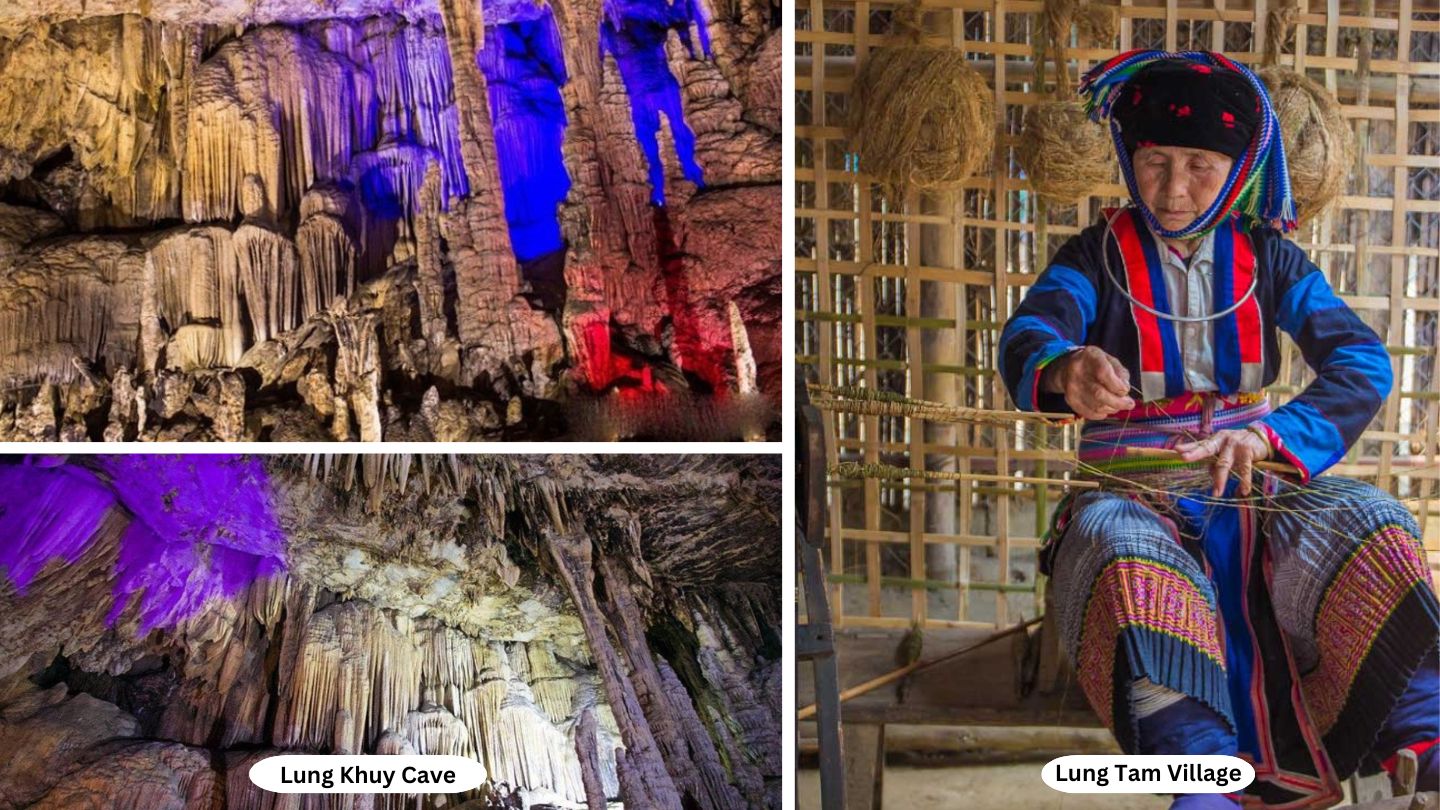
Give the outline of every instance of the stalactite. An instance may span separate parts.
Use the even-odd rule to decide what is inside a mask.
[[[212,326],[197,324],[188,324],[177,329],[166,346],[167,368],[189,371],[212,368],[222,365],[226,361],[222,330]]]
[[[566,120],[560,87],[568,81],[562,46],[551,9],[547,6],[517,3],[502,7],[501,18],[486,26],[484,47],[479,50],[478,63],[486,79],[510,237],[517,258],[524,263],[564,248],[556,209],[571,187],[561,154]]]
[[[254,341],[258,343],[267,341],[299,325],[299,258],[294,244],[282,235],[268,229],[247,223],[240,226],[234,233],[235,261]]]
[[[571,743],[565,733],[554,727],[533,704],[529,688],[521,680],[510,679],[486,681],[480,688],[480,708],[487,767],[493,779],[511,784],[550,788],[572,800],[583,799],[583,786]]]
[[[363,224],[363,252],[371,264],[369,272],[373,273],[390,262],[398,262],[407,259],[413,247],[413,214],[421,202],[421,192],[430,163],[436,160],[436,152],[426,147],[410,143],[391,141],[357,155],[354,162],[354,172],[362,206]]]
[[[588,810],[619,794],[631,807],[686,807],[691,799],[657,793],[673,767],[689,767],[705,758],[701,745],[664,764],[655,741],[638,751],[633,741],[660,727],[654,703],[667,701],[673,719],[699,731],[668,730],[697,747],[710,726],[727,747],[735,782],[755,806],[756,785],[778,790],[778,774],[751,781],[742,767],[772,753],[753,749],[766,723],[777,736],[778,698],[778,665],[761,670],[748,660],[766,603],[681,597],[663,607],[722,656],[696,668],[693,655],[671,668],[671,646],[639,625],[658,617],[625,614],[613,604],[616,590],[635,591],[650,540],[611,532],[606,545],[625,552],[604,562],[607,617],[595,597],[593,549],[548,551],[570,576],[531,566],[518,585],[505,586],[497,572],[516,551],[498,555],[489,518],[477,512],[454,524],[459,497],[481,513],[499,509],[498,531],[529,537],[542,524],[576,525],[618,499],[685,512],[740,484],[714,468],[653,470],[678,501],[650,488],[650,474],[529,460],[510,462],[389,454],[264,464],[252,458],[218,459],[218,471],[196,472],[196,457],[147,460],[144,456],[45,458],[0,467],[0,533],[19,538],[19,564],[0,555],[0,572],[25,578],[24,594],[0,582],[0,717],[13,726],[17,699],[3,684],[12,671],[31,677],[63,651],[76,683],[129,696],[140,735],[197,747],[225,786],[227,806],[274,809],[284,802],[246,785],[245,770],[259,758],[279,753],[443,753],[478,758],[494,784],[505,783],[528,803]],[[123,773],[109,752],[88,746],[62,763],[87,768],[84,786],[108,790]],[[452,576],[467,568],[485,569],[484,577],[450,582],[473,613],[465,619],[423,570],[433,567]],[[88,793],[70,791],[64,769],[38,777],[26,795],[83,803]],[[255,576],[278,551],[270,520],[278,520],[290,537],[283,570]],[[435,807],[435,801],[399,795],[364,799],[381,808]],[[355,810],[359,796],[311,798],[313,810]],[[55,526],[76,521],[89,540],[67,544]],[[106,627],[113,588],[130,605]],[[98,523],[86,519],[85,487],[93,487]],[[701,511],[749,509],[723,497]],[[384,493],[385,509],[365,511],[370,491]],[[151,763],[136,759],[134,775],[148,783]],[[14,522],[35,526],[38,543],[15,531]],[[653,675],[639,675],[631,660],[653,660]],[[15,786],[0,762],[0,796]],[[144,622],[153,609],[166,617],[150,632]],[[175,594],[177,587],[194,587],[205,599]],[[537,551],[554,545],[538,534],[530,539]],[[625,526],[651,524],[633,511]],[[574,589],[570,604],[555,589]]]
[[[295,687],[277,714],[273,735],[278,745],[314,751],[332,750],[359,753],[369,750],[368,740],[376,740],[384,730],[403,730],[402,720],[419,700],[419,673],[413,665],[413,648],[380,611],[364,603],[348,602],[327,607],[307,619],[289,680]]]
[[[411,742],[417,754],[428,755],[451,755],[474,758],[475,754],[471,732],[465,725],[447,709],[432,702],[426,700],[417,710],[407,713],[402,724],[406,738]]]
[[[144,260],[122,239],[66,239],[25,254],[8,267],[0,267],[0,386],[45,380],[66,384],[84,377],[83,368],[103,362],[118,368],[134,361],[136,346],[133,341],[109,339],[116,335],[137,334],[140,317],[140,294],[143,286]]]
[[[280,27],[262,27],[226,44],[201,65],[194,81],[188,113],[185,163],[184,212],[187,219],[198,222],[230,218],[240,211],[243,180],[251,174],[262,178],[271,212],[282,220],[299,205],[303,193],[318,181],[347,179],[354,155],[371,145],[376,93],[369,74],[344,56],[327,52],[305,34]],[[276,63],[293,66],[290,70],[271,70]]]
[[[110,476],[119,501],[135,518],[122,545],[116,576],[116,604],[110,616],[117,619],[129,596],[139,594],[141,630],[170,625],[199,611],[210,598],[232,598],[251,582],[283,570],[283,538],[269,509],[265,474],[258,460],[216,455],[199,462],[182,457],[129,455],[100,457],[96,461]],[[194,560],[184,582],[169,580],[164,562]]]
[[[352,51],[352,58],[370,67],[375,77],[376,98],[379,106],[379,140],[413,143],[434,151],[442,170],[443,187],[442,206],[448,208],[448,200],[470,195],[470,184],[460,150],[459,121],[455,105],[453,77],[449,51],[441,31],[427,24],[398,22],[390,18],[374,17],[365,22],[358,52]]]
[[[303,200],[301,210],[302,219],[296,237],[299,259],[300,287],[300,318],[304,320],[331,306],[337,298],[348,297],[356,288],[356,245],[348,229],[349,197],[337,187],[308,190]]]
[[[157,0],[138,16],[108,0],[46,11],[18,7],[0,21],[0,176],[7,183],[0,224],[0,438],[212,439],[218,436],[320,438],[366,435],[486,437],[523,428],[570,430],[569,420],[539,422],[568,391],[610,388],[606,368],[618,357],[648,382],[674,370],[678,353],[666,325],[679,322],[660,273],[651,203],[667,191],[680,228],[694,188],[678,176],[747,184],[778,177],[778,141],[750,113],[752,89],[779,87],[765,5],[745,1],[736,15],[711,24],[701,0],[495,0],[482,15],[475,0],[383,5],[379,0],[346,0],[333,9],[296,9],[282,20],[268,1],[236,17],[233,4],[189,5],[192,20]],[[367,380],[326,397],[314,373],[340,353],[317,316],[352,295],[351,312],[378,311],[375,397]],[[757,334],[752,300],[738,301],[756,360],[759,387],[772,388],[769,332]],[[262,393],[236,418],[220,369],[260,375]],[[152,398],[143,407],[106,410],[108,384],[122,370]],[[436,388],[436,403],[399,393],[413,384]],[[85,240],[50,240],[57,231],[105,230]],[[707,324],[723,333],[726,313],[716,310]],[[716,259],[693,250],[706,277]],[[50,206],[56,217],[11,204]],[[718,26],[713,55],[704,39]]]
[[[614,56],[629,98],[634,134],[648,161],[652,203],[665,205],[665,163],[661,156],[658,137],[663,117],[670,131],[680,166],[686,179],[698,186],[704,185],[704,174],[695,157],[695,139],[685,118],[679,85],[669,65],[666,46],[671,30],[678,31],[680,39],[693,58],[696,53],[690,33],[691,24],[696,23],[703,55],[710,56],[707,26],[695,0],[605,0],[600,35],[601,50]]]
[[[552,648],[543,644],[530,644],[524,650],[525,654],[521,660],[525,665],[521,675],[530,686],[535,703],[552,723],[558,724],[573,715],[579,687],[576,682],[576,672],[558,661]]]

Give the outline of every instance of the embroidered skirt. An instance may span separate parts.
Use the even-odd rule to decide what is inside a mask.
[[[1177,493],[1167,487],[1185,475],[1172,463],[1129,455],[1126,446],[1165,446],[1224,427],[1237,427],[1269,411],[1263,400],[1227,401],[1206,396],[1201,408],[1187,414],[1182,407],[1117,423],[1087,424],[1079,454],[1102,481],[1137,480],[1139,486],[1085,491],[1062,505],[1041,565],[1052,578],[1052,596],[1063,643],[1087,698],[1127,752],[1136,750],[1137,721],[1130,710],[1130,684],[1142,678],[1202,701],[1230,724],[1241,752],[1257,768],[1250,801],[1278,807],[1325,806],[1339,799],[1340,784],[1370,752],[1382,724],[1440,631],[1440,612],[1413,516],[1399,502],[1368,484],[1323,476],[1300,488],[1269,476],[1252,499],[1234,499],[1234,481],[1222,500],[1196,489]]]

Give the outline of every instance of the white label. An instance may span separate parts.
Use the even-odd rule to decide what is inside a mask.
[[[268,791],[280,793],[456,793],[476,789],[485,781],[486,771],[478,761],[450,755],[277,755],[257,762],[250,768],[249,779],[257,786]]]
[[[1255,772],[1251,764],[1237,757],[1221,755],[1070,755],[1051,760],[1042,768],[1042,779],[1050,788],[1067,793],[1229,793],[1241,790],[1254,780]]]

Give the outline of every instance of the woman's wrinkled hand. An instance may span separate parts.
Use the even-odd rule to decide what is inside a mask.
[[[1129,372],[1120,361],[1097,347],[1087,346],[1055,361],[1042,378],[1042,386],[1047,392],[1063,394],[1067,403],[1074,412],[1085,419],[1104,419],[1116,413],[1133,409],[1137,404],[1128,394],[1130,390]]]
[[[1252,488],[1252,473],[1255,463],[1269,458],[1271,450],[1270,444],[1250,429],[1236,430],[1222,430],[1205,439],[1176,445],[1174,449],[1179,452],[1181,459],[1190,462],[1212,457],[1211,474],[1213,484],[1212,497],[1220,497],[1223,493],[1229,476],[1233,470],[1239,481],[1238,495],[1249,496]]]

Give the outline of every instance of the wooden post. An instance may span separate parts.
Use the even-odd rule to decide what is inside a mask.
[[[883,783],[885,748],[885,725],[859,724],[847,724],[843,726],[845,757],[846,797],[845,810],[881,810],[883,798]]]

